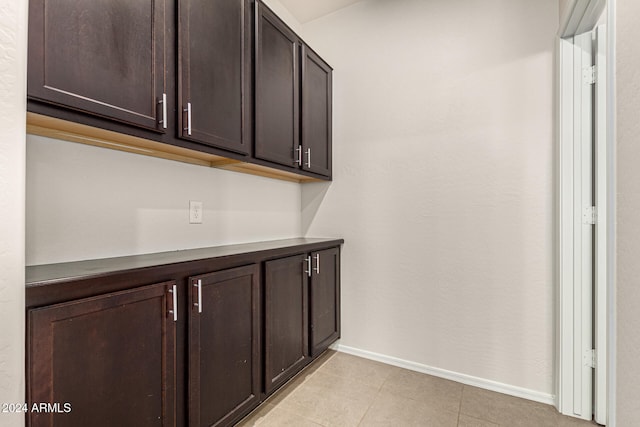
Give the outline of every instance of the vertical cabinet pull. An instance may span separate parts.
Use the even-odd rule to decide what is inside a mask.
[[[197,288],[197,302],[194,302],[194,306],[198,307],[198,313],[202,313],[202,282],[203,281],[199,280],[197,282],[192,285]]]
[[[162,109],[162,117],[160,121],[161,126],[162,125],[163,129],[167,129],[167,98],[166,93],[162,93],[162,98],[159,102],[160,105],[161,103]]]
[[[299,145],[295,150],[297,155],[294,163],[297,165],[302,166],[302,147]]]
[[[187,108],[182,111],[187,113],[187,127],[183,127],[183,131],[187,131],[187,135],[191,136],[192,132],[192,127],[191,123],[192,119],[192,109],[191,104],[189,101],[187,104]]]
[[[314,257],[316,261],[316,266],[314,269],[317,274],[320,274],[320,254],[316,254]]]
[[[311,148],[309,148],[306,150],[307,160],[306,164],[307,168],[311,168]]]
[[[173,314],[173,321],[177,323],[178,314],[177,293],[177,287],[174,283],[168,292],[172,294],[172,305],[170,310],[169,311],[170,314]]]
[[[305,273],[309,276],[307,277],[311,277],[312,273],[312,267],[311,256],[308,256],[305,261],[306,261],[307,265],[307,270],[305,270]]]

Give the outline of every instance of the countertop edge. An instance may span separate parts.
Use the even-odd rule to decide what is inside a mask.
[[[76,261],[29,266],[26,267],[26,288],[32,288],[77,280],[85,280],[122,272],[200,261],[210,259],[220,259],[264,252],[274,251],[300,247],[301,250],[311,250],[316,247],[330,247],[344,244],[344,238],[290,238],[206,247],[153,253]]]

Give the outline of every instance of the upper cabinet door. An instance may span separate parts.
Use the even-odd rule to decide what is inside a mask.
[[[160,132],[164,132],[167,126],[167,112],[165,81],[165,60],[166,0],[29,0],[28,94],[30,98],[48,102]]]
[[[180,58],[179,65],[180,79],[179,94],[181,113],[181,129],[179,133],[183,138],[245,154],[250,153],[252,128],[251,113],[252,98],[251,89],[251,0],[182,0],[180,4]]]
[[[255,78],[256,82],[255,99],[256,104],[255,143],[255,157],[290,167],[298,166],[299,152],[299,44],[297,36],[274,14],[260,2],[256,2],[256,51]]]
[[[331,176],[332,160],[332,68],[309,48],[302,44],[302,129],[303,169],[326,176]]]

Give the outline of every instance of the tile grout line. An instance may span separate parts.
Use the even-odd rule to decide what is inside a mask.
[[[353,378],[349,377],[348,379],[352,381],[356,382],[362,385],[370,387],[375,388],[376,386],[361,380],[357,378]],[[340,378],[342,379],[346,377],[340,375],[328,372],[323,372],[324,375],[327,375],[336,378]],[[380,391],[381,387],[377,389]]]
[[[386,390],[385,393],[392,395],[396,397],[420,403],[424,403],[422,399],[418,399],[412,395],[408,396],[404,394],[388,390]],[[441,380],[457,384],[463,386],[462,390],[464,389],[464,385],[451,380],[441,378],[428,374],[421,373],[417,373],[417,374],[432,378],[437,380]],[[379,391],[382,392],[382,389],[389,379],[393,373],[390,373],[383,383]],[[458,414],[460,413],[461,409],[462,398],[462,394],[460,395]],[[415,371],[407,370],[408,369],[398,367],[397,369],[408,372],[412,373],[416,373]],[[437,408],[438,411],[442,410],[451,413],[455,412],[452,410],[447,410],[443,408]]]
[[[280,410],[296,416],[305,420],[312,423],[322,427],[328,427],[324,422],[320,422],[316,420],[310,418],[306,416],[300,414],[293,410],[285,408],[278,408]],[[275,409],[278,407],[277,406],[273,408]]]
[[[376,394],[369,405],[368,405],[367,409],[364,413],[360,419],[357,426],[361,426],[363,421],[371,408],[373,404],[381,393],[384,385],[387,381],[390,375],[390,373],[389,373],[382,383],[379,386]]]
[[[335,353],[322,362],[315,370],[305,377],[303,381],[297,386],[295,390],[284,399],[274,406],[275,409],[283,403],[299,390],[297,389],[302,386],[318,374],[326,375],[330,377],[339,378],[344,378],[341,376],[330,372],[330,367],[327,366],[331,359],[339,353]],[[310,418],[291,409],[283,408],[279,408],[279,409],[302,418],[321,427],[329,427],[324,421],[320,422],[319,420]],[[358,426],[362,422],[381,390],[381,385],[377,387],[377,393],[358,422]],[[351,380],[365,386],[372,387],[374,386],[354,378],[348,378]]]
[[[362,425],[362,423],[366,417],[366,416],[370,410],[373,404],[377,398],[381,391],[382,390],[378,390],[372,401],[369,404],[366,410],[361,417],[357,425],[358,427]]]
[[[309,418],[299,414],[294,411],[283,408],[281,404],[288,400],[291,396],[297,392],[299,388],[309,381],[315,374],[319,372],[330,359],[336,355],[334,354],[326,357],[326,359],[319,364],[314,370],[310,371],[307,375],[303,375],[307,367],[297,374],[272,395],[263,402],[261,403],[267,406],[272,406],[272,408],[263,416],[253,423],[253,427],[262,423],[266,417],[276,409],[295,415],[315,424],[322,427],[328,427]],[[282,398],[279,402],[273,403],[274,398],[280,393],[281,393],[288,387],[293,387],[287,394],[286,396]],[[298,375],[302,375],[304,377],[299,384],[294,387],[293,383]],[[242,419],[250,417],[253,412],[252,412]]]
[[[324,369],[331,369],[325,365],[330,361],[330,359],[340,354],[340,352],[336,352],[315,371],[314,374]],[[358,378],[353,377],[349,377],[349,379],[358,383],[370,387],[375,387],[375,386]],[[323,374],[331,376],[337,378],[344,378],[344,376],[328,371],[323,371]],[[393,370],[391,370],[384,379],[380,386],[378,386],[378,391],[380,391],[391,375]],[[395,369],[402,369],[404,368],[399,368],[379,362],[374,362],[374,363],[383,365],[386,367],[391,367]],[[359,356],[347,355],[350,357],[357,357]],[[362,359],[365,360],[369,359]]]
[[[461,410],[463,397],[464,393],[464,390],[466,386],[463,384],[461,392],[459,405],[457,421],[457,427],[459,427],[460,421]]]

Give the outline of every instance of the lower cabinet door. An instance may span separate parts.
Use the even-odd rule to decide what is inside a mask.
[[[28,310],[28,426],[76,426],[80,427],[145,426],[175,426],[175,326],[173,312],[175,282],[166,282],[35,309]]]
[[[260,294],[258,265],[253,265],[215,272],[190,278],[189,285],[191,289],[189,327],[189,426],[224,426],[231,425],[260,403],[260,367]]]
[[[269,261],[265,263],[265,361],[265,392],[269,394],[298,372],[308,362],[308,332],[307,289],[307,272],[310,267],[307,256],[303,254]]]
[[[312,275],[310,285],[310,356],[315,357],[328,348],[340,335],[340,262],[339,247],[312,253]]]

